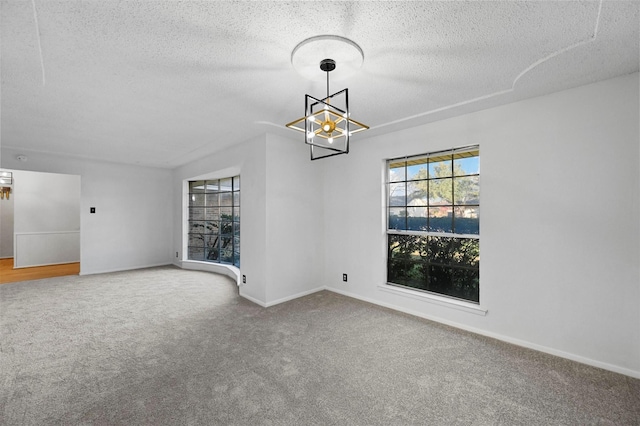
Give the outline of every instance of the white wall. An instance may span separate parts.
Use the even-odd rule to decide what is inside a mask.
[[[35,172],[29,171],[13,170],[14,184],[13,198],[15,202],[14,207],[14,233],[35,232],[80,231],[80,176],[68,174]]]
[[[67,174],[37,172],[13,170],[14,226],[14,267],[25,267],[74,262],[80,261],[80,176]]]
[[[299,134],[297,140],[292,140],[273,135],[267,135],[267,197],[267,235],[267,304],[274,304],[301,295],[322,289],[323,285],[324,246],[323,187],[322,160],[310,161],[309,146],[304,143],[303,134]]]
[[[2,168],[37,171],[81,175],[81,274],[89,274],[146,267],[171,263],[172,227],[172,201],[171,170],[155,168],[114,164],[110,163],[61,157],[42,153],[28,153],[28,162],[20,162],[14,157],[23,152],[2,148]],[[89,214],[89,207],[96,207],[96,214]]]
[[[640,234],[639,229],[640,177],[638,73],[374,138],[354,141],[351,154],[325,162],[325,286],[346,294],[598,366],[640,377]],[[385,159],[471,144],[480,144],[481,166],[481,307],[488,310],[486,317],[421,299],[384,292],[385,270],[384,198],[383,173]],[[342,273],[349,273],[349,283],[341,283]]]
[[[238,170],[241,177],[241,275],[246,275],[247,283],[240,286],[240,295],[264,306],[269,306],[322,288],[323,243],[322,194],[321,166],[310,162],[306,145],[276,136],[264,135],[176,169],[174,175],[174,191],[179,195],[186,181],[208,176],[217,176],[223,170]],[[178,251],[186,259],[184,248],[183,224],[186,216],[186,194],[175,196],[174,211],[174,251]]]

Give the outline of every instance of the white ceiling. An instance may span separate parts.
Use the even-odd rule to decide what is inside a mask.
[[[303,39],[323,34],[339,35],[355,41],[365,53],[361,71],[342,81],[331,81],[332,92],[349,87],[351,117],[372,126],[370,131],[356,135],[361,138],[639,71],[639,3],[635,1],[551,1],[321,2],[159,1],[1,0],[1,146],[16,148],[28,155],[40,152],[172,168],[268,131],[299,139],[301,135],[283,127],[285,123],[304,115],[304,94],[323,96],[326,83],[305,79],[296,72],[290,62],[292,49]]]

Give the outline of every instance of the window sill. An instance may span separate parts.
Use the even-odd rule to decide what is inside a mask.
[[[388,284],[379,284],[377,289],[390,293],[407,297],[418,300],[424,301],[438,305],[463,311],[483,316],[487,314],[488,310],[482,308],[478,305],[471,303],[423,292],[414,290],[407,288],[403,288]]]
[[[233,265],[210,262],[190,260],[183,260],[179,266],[183,269],[211,272],[225,275],[235,280],[238,286],[241,284],[241,277],[240,270]]]

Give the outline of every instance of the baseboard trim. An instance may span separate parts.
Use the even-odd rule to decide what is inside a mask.
[[[240,290],[239,295],[242,297],[250,301],[251,302],[256,304],[264,308],[268,307],[267,306],[266,303],[257,299],[253,297],[242,293]]]
[[[325,289],[342,295],[412,315],[481,335],[530,349],[556,356],[584,364],[621,374],[635,378],[640,378],[640,371],[637,371],[588,358],[578,355],[547,347],[519,339],[471,327],[452,321],[447,320],[417,311],[392,304],[361,296],[348,292],[334,288],[326,287]]]
[[[319,287],[314,289],[299,293],[279,299],[274,301],[268,302],[264,302],[253,297],[243,294],[242,287],[238,295],[262,307],[267,308],[296,299],[302,297],[321,291],[326,290],[326,287]]]
[[[38,264],[23,266],[14,266],[13,269],[23,269],[39,267],[48,266],[54,266],[67,264],[71,264],[80,263],[79,261],[63,261],[61,262],[56,262],[50,263]]]
[[[269,307],[273,306],[292,300],[312,294],[321,291],[322,291],[326,289],[323,285],[323,287],[319,287],[314,289],[299,293],[279,299],[269,302],[265,303],[265,307]]]
[[[162,263],[146,265],[134,266],[129,267],[125,268],[118,268],[102,270],[95,271],[91,271],[87,272],[82,270],[82,260],[80,263],[81,267],[80,276],[87,275],[92,275],[110,273],[128,271],[139,269],[144,269],[156,267],[167,266],[173,266],[173,264],[169,262],[167,263]]]

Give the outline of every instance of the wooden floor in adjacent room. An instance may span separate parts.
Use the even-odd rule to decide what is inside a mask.
[[[80,271],[80,262],[73,263],[45,266],[22,268],[13,269],[14,262],[13,258],[6,258],[4,259],[0,259],[0,284],[54,277],[70,275],[78,275]]]

